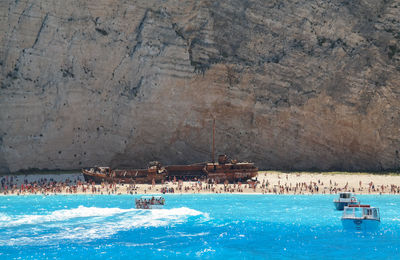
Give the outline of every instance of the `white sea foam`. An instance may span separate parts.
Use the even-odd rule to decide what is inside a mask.
[[[107,238],[120,231],[126,231],[136,228],[164,226],[178,224],[186,221],[188,217],[200,216],[205,219],[208,219],[208,215],[198,211],[184,207],[171,209],[142,210],[132,209],[106,208],[88,207],[80,206],[75,209],[61,210],[55,211],[48,215],[26,215],[18,219],[11,221],[6,225],[14,227],[21,225],[39,224],[46,223],[45,228],[56,226],[59,232],[44,235],[23,237],[16,237],[6,241],[0,241],[0,244],[15,245],[38,244],[52,244],[67,240],[82,241],[89,241],[95,239]],[[65,222],[65,221],[74,219],[73,221]],[[0,222],[0,226],[5,224]]]
[[[207,248],[205,249],[204,249],[200,251],[196,252],[196,256],[199,257],[203,256],[203,255],[208,253],[211,252],[215,252],[215,250],[211,248]]]
[[[178,231],[178,235],[176,236],[181,237],[194,237],[201,236],[205,236],[209,234],[209,232],[203,232],[192,234],[187,234],[179,232]]]
[[[9,221],[12,219],[10,217],[5,214],[1,213],[0,214],[0,222],[5,221]]]
[[[141,247],[148,246],[152,246],[155,244],[153,243],[126,243],[123,245],[130,247]]]
[[[106,208],[88,207],[80,206],[77,208],[73,209],[59,210],[55,211],[48,215],[23,215],[23,216],[4,224],[3,226],[17,226],[27,224],[39,224],[47,222],[60,221],[64,221],[69,220],[74,218],[97,217],[105,217],[131,211],[135,209]]]

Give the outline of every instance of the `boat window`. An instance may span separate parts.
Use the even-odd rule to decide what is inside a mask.
[[[355,208],[355,217],[360,218],[362,217],[363,213],[362,209],[360,208]]]
[[[346,208],[344,214],[346,216],[353,216],[354,215],[353,208]]]
[[[350,198],[350,194],[346,193],[342,193],[341,195],[340,193],[340,198]]]
[[[367,208],[362,209],[364,210],[363,214],[366,215],[371,216],[372,214],[372,210]]]
[[[377,210],[375,209],[373,209],[373,216],[374,218],[378,218],[377,214]]]

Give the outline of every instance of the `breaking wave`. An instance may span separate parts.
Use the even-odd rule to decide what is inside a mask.
[[[6,221],[10,221],[12,219],[10,217],[5,214],[0,213],[0,222]],[[1,227],[1,223],[0,225]]]
[[[132,209],[108,208],[103,208],[89,207],[79,206],[78,208],[74,209],[59,210],[55,211],[48,215],[24,215],[21,217],[14,220],[8,222],[3,225],[9,227],[22,225],[27,224],[39,224],[47,222],[60,221],[64,221],[76,218],[99,217],[105,217],[126,212],[132,211]],[[1,214],[0,217],[1,220]]]
[[[12,229],[16,228],[20,229],[26,229],[27,232],[18,232],[18,234],[25,234],[24,236],[12,235],[14,237],[7,240],[0,241],[0,245],[18,245],[41,244],[51,244],[66,240],[83,241],[89,241],[102,238],[106,238],[121,231],[127,231],[135,228],[150,227],[157,227],[184,223],[189,217],[199,217],[206,221],[209,217],[208,214],[192,209],[184,207],[180,208],[166,209],[141,210],[137,209],[103,208],[78,206],[80,207],[73,209],[58,210],[46,215],[25,215],[14,218],[4,215],[0,215],[0,228]],[[55,226],[59,232],[38,235],[30,234],[33,226],[40,229],[45,233],[47,229],[51,228],[53,232]]]

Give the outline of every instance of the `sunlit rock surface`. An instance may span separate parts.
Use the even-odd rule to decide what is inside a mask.
[[[192,0],[184,1],[82,0],[52,1],[48,0],[0,0],[0,172],[6,172],[32,168],[46,169],[73,169],[95,165],[110,165],[114,167],[146,167],[148,161],[158,160],[165,164],[181,164],[211,160],[212,117],[216,117],[216,151],[243,160],[249,160],[266,169],[371,170],[395,169],[400,167],[400,1],[361,0],[357,1],[314,0],[286,1],[243,0],[219,1]]]

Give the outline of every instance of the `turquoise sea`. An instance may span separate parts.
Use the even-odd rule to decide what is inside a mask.
[[[195,258],[220,259],[400,259],[400,196],[381,195],[358,196],[359,201],[381,208],[381,224],[378,232],[358,232],[350,230],[343,230],[340,219],[342,212],[335,211],[332,201],[336,196],[326,195],[217,195],[165,195],[166,205],[163,210],[134,210],[134,199],[140,197],[127,195],[113,196],[100,195],[34,196],[0,196],[0,259],[162,259],[167,258],[191,259]]]

